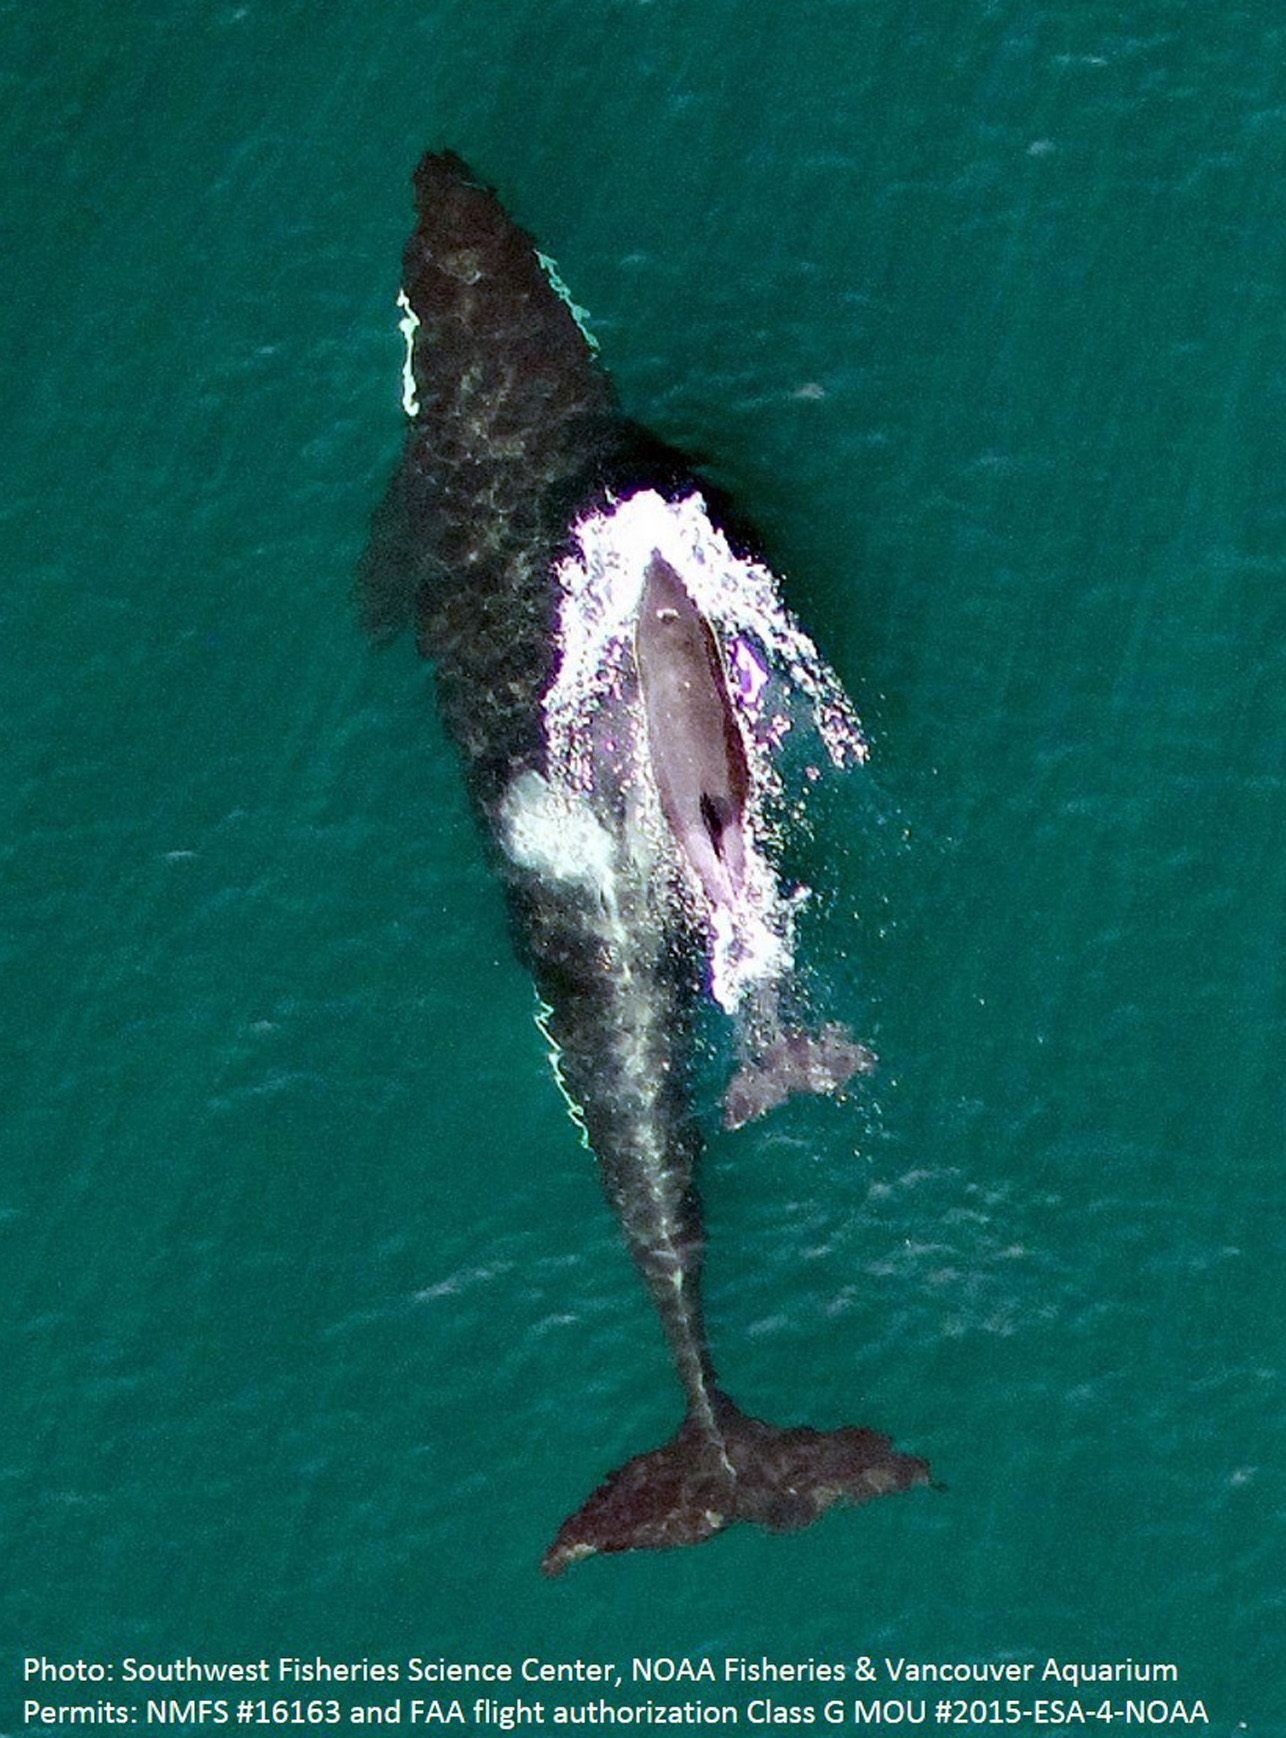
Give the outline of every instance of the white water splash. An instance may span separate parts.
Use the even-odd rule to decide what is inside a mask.
[[[401,402],[404,413],[409,417],[417,416],[420,409],[413,369],[414,347],[414,335],[421,324],[404,289],[400,289],[396,304],[402,311],[402,316],[398,323],[398,329],[404,340],[405,350],[401,374]]]
[[[709,935],[710,993],[730,1013],[757,987],[779,981],[793,966],[795,909],[807,890],[783,893],[770,855],[778,839],[771,813],[784,799],[778,754],[785,737],[798,725],[812,728],[834,767],[861,763],[867,751],[856,714],[838,679],[782,603],[771,570],[732,551],[697,491],[673,503],[647,489],[585,516],[572,530],[580,552],[564,559],[555,572],[563,594],[559,620],[560,666],[544,702],[549,779],[570,806],[593,796],[604,755],[612,756],[635,823],[648,836],[644,856],[655,861],[657,839],[668,834],[645,751],[646,734],[634,671],[634,635],[647,569],[655,551],[671,566],[713,630],[720,648],[750,774],[744,876],[735,897],[726,902],[711,899],[684,854],[670,843],[660,855],[681,876],[685,900]],[[822,768],[808,765],[804,777],[815,780]]]
[[[592,352],[597,353],[600,348],[599,341],[590,329],[588,311],[575,301],[569,288],[561,276],[553,258],[536,249],[536,258],[550,286],[567,307],[581,333]]]

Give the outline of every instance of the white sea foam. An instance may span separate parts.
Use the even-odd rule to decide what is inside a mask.
[[[404,340],[405,350],[401,373],[401,402],[404,413],[413,419],[420,411],[413,368],[415,331],[420,327],[420,322],[404,289],[400,289],[397,299],[397,305],[403,312],[398,324],[398,329]]]
[[[558,879],[600,888],[610,881],[614,844],[611,836],[596,817],[585,794],[553,785],[532,769],[515,780],[506,793],[502,808],[504,849],[515,862],[538,873]]]
[[[646,489],[585,516],[573,529],[578,549],[558,566],[560,667],[544,703],[550,797],[572,828],[578,800],[587,814],[604,754],[614,755],[652,873],[653,842],[665,827],[645,751],[646,733],[634,675],[634,633],[648,568],[655,551],[674,570],[716,635],[749,769],[745,872],[736,894],[726,902],[711,899],[683,852],[670,848],[663,855],[684,881],[684,897],[707,931],[711,993],[723,1008],[733,1012],[753,988],[781,979],[793,965],[793,912],[802,890],[787,894],[779,887],[770,854],[777,835],[771,812],[784,797],[778,762],[781,742],[797,725],[810,727],[836,768],[866,759],[859,721],[837,678],[780,601],[775,578],[764,565],[733,553],[697,491],[673,503]],[[611,720],[629,720],[620,742],[610,739]],[[590,838],[595,863],[604,868],[601,839]],[[810,780],[822,771],[815,765],[802,769]]]

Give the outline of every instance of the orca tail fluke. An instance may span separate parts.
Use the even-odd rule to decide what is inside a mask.
[[[642,1549],[663,1549],[699,1543],[737,1521],[753,1521],[774,1532],[800,1531],[834,1505],[852,1505],[931,1482],[928,1462],[897,1451],[885,1435],[855,1426],[824,1432],[807,1427],[779,1428],[743,1414],[723,1396],[717,1397],[717,1438],[689,1418],[669,1444],[634,1458],[613,1473],[563,1525],[541,1564],[544,1574],[555,1577],[571,1564],[593,1554]]]

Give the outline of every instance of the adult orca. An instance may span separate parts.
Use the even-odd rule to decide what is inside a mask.
[[[736,1127],[797,1091],[833,1092],[875,1060],[837,1024],[810,1033],[791,1022],[794,911],[800,890],[781,887],[774,865],[786,811],[783,750],[810,733],[817,759],[843,765],[865,755],[857,719],[838,682],[780,600],[772,573],[750,553],[688,461],[625,417],[577,309],[550,263],[456,154],[427,154],[414,173],[417,221],[403,258],[404,405],[410,419],[403,456],[376,519],[362,578],[366,624],[379,636],[412,624],[435,669],[437,699],[507,887],[517,941],[536,981],[559,1080],[598,1160],[604,1186],[667,1337],[688,1410],[674,1439],[620,1467],[560,1529],[542,1563],[550,1576],[591,1553],[695,1544],[740,1519],[783,1531],[807,1525],[828,1508],[928,1482],[928,1466],[869,1429],[777,1428],[743,1414],[719,1389],[701,1318],[702,1221],[692,1181],[701,1141],[691,1102],[691,1065],[712,1004],[734,1019],[741,1062],[724,1101],[724,1122]]]

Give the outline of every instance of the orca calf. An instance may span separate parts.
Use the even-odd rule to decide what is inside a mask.
[[[795,910],[801,890],[781,887],[774,865],[788,811],[782,760],[806,736],[819,762],[843,766],[865,756],[858,721],[838,682],[780,600],[773,575],[728,528],[726,515],[683,457],[625,418],[577,309],[551,264],[456,155],[428,154],[414,172],[417,223],[403,256],[404,402],[410,421],[403,457],[377,516],[362,579],[366,625],[379,636],[412,624],[435,667],[436,695],[507,887],[517,940],[536,980],[559,1081],[597,1158],[606,1192],[660,1318],[686,1398],[686,1418],[672,1441],[623,1465],[562,1525],[542,1564],[549,1575],[592,1553],[693,1544],[742,1519],[782,1531],[806,1526],[828,1508],[928,1482],[928,1466],[868,1429],[777,1428],[742,1414],[718,1387],[701,1319],[702,1222],[692,1180],[701,1142],[690,1099],[699,1023],[714,1005],[734,1020],[740,1061],[724,1102],[724,1123],[735,1128],[798,1091],[833,1092],[875,1060],[838,1025],[802,1030],[791,1009]]]

